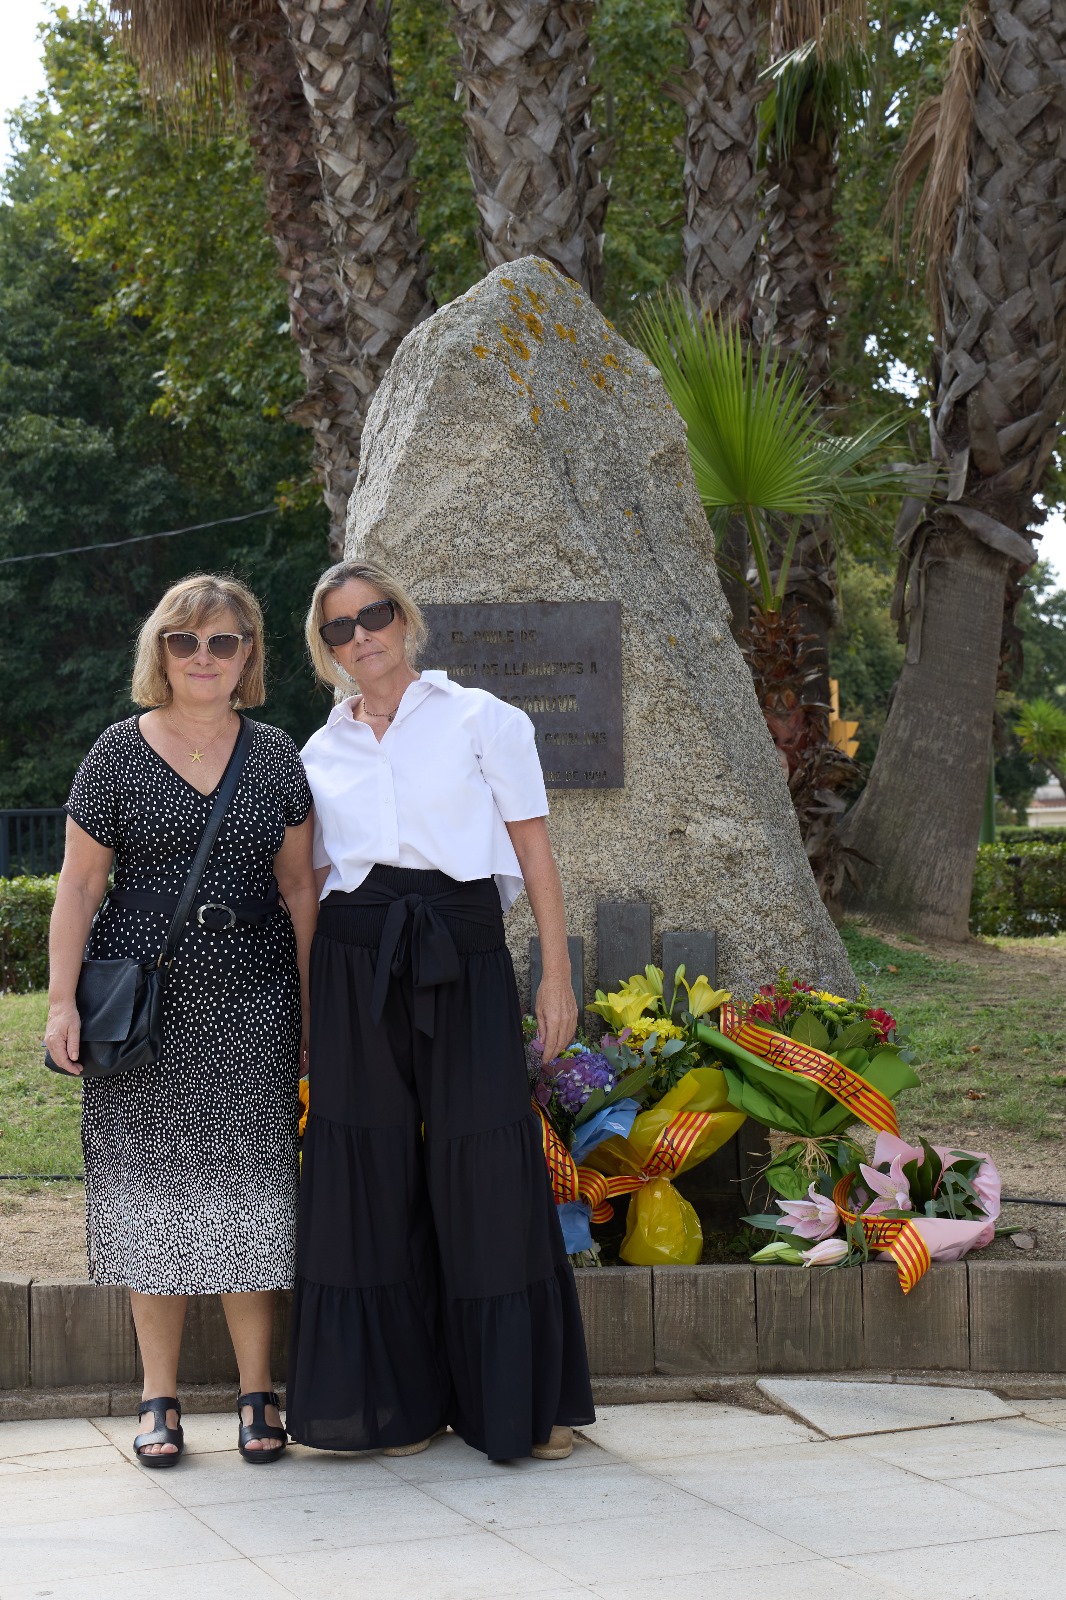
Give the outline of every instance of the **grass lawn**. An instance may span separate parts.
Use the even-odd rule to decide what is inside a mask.
[[[1049,1159],[1061,1159],[1053,1145],[1066,1131],[1066,936],[976,941],[969,945],[928,947],[902,938],[889,943],[852,924],[841,929],[857,977],[868,984],[876,1003],[885,1006],[907,1031],[922,1085],[900,1097],[899,1112],[904,1134],[948,1131],[956,1138],[969,1129],[1010,1134],[1015,1141],[1042,1143]]]
[[[842,931],[857,977],[868,985],[876,1003],[885,1006],[907,1030],[923,1085],[902,1097],[898,1109],[904,1133],[969,1140],[974,1147],[990,1148],[998,1135],[1032,1148],[1044,1164],[1061,1165],[1060,1141],[1066,1131],[1066,935],[1028,940],[976,941],[968,945],[930,947],[907,940],[886,941],[853,924]],[[40,1044],[46,1009],[44,994],[0,996],[0,1173],[77,1174],[83,1170],[79,1134],[80,1094],[78,1085],[44,1069]]]
[[[0,995],[0,1173],[81,1174],[83,1167],[80,1133],[80,1083],[45,1069],[41,1044],[47,1009],[45,994]]]

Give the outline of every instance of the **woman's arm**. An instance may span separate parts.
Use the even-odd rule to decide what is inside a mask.
[[[520,865],[541,941],[542,979],[534,1003],[545,1060],[552,1060],[573,1041],[578,1019],[578,1009],[573,993],[566,930],[566,914],[561,880],[553,855],[545,817],[506,823]]]
[[[64,861],[58,882],[49,935],[49,1008],[45,1034],[45,1045],[56,1064],[73,1075],[80,1075],[80,1018],[76,1008],[75,995],[86,941],[93,917],[105,893],[114,852],[96,841],[69,816],[66,825]]]
[[[280,891],[291,916],[296,940],[301,996],[302,1032],[301,1055],[301,1074],[305,1073],[309,1009],[309,955],[318,913],[318,893],[312,866],[312,841],[313,819],[310,815],[303,823],[287,828],[282,846],[274,859],[274,871]]]

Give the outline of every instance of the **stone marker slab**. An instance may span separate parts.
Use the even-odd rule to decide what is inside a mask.
[[[699,976],[705,976],[714,985],[717,960],[716,937],[714,931],[692,932],[676,932],[666,931],[663,935],[663,952],[664,986],[669,986],[679,965],[684,964],[686,970],[685,977],[690,984]],[[678,1009],[683,1008],[683,994]]]
[[[579,1014],[584,1010],[585,1003],[584,990],[585,983],[584,970],[584,942],[581,936],[568,936],[567,942],[571,968],[571,980]],[[532,1013],[542,974],[542,964],[540,940],[537,935],[530,939],[529,960],[530,991],[529,1008]]]
[[[20,1275],[0,1275],[0,1390],[23,1388],[30,1383],[29,1300],[30,1277]]]
[[[967,1262],[969,1280],[971,1369],[980,1372],[1066,1372],[1066,1262]]]
[[[757,1388],[829,1438],[846,1438],[878,1433],[918,1430],[963,1423],[996,1420],[1017,1415],[1017,1409],[987,1391],[934,1386],[887,1383],[839,1382],[800,1379],[760,1378]]]
[[[644,1267],[580,1268],[575,1273],[591,1373],[632,1375],[653,1372],[655,1365],[652,1305],[652,1269]]]
[[[656,1373],[674,1374],[745,1371],[750,1366],[756,1345],[755,1270],[747,1266],[654,1267],[653,1288]]]
[[[901,1292],[894,1264],[887,1259],[871,1262],[861,1268],[863,1290],[864,1368],[890,1372],[910,1369],[964,1371],[970,1367],[970,1338],[966,1263],[935,1264],[904,1298]]]
[[[630,977],[643,971],[652,959],[652,924],[651,907],[647,903],[609,900],[597,904],[597,951],[595,987],[610,993]]]
[[[862,1287],[860,1274],[840,1271],[828,1272],[785,1266],[758,1267],[755,1279],[758,1337],[758,1370],[765,1372],[845,1371],[863,1367]]]
[[[32,1382],[36,1389],[132,1382],[137,1370],[137,1352],[128,1291],[124,1286],[97,1285],[83,1280],[38,1279],[30,1286],[30,1357]]]

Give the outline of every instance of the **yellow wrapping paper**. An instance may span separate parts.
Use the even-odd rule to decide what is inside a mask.
[[[717,1068],[700,1067],[690,1070],[655,1106],[637,1115],[628,1138],[612,1137],[589,1153],[586,1165],[608,1176],[609,1194],[632,1191],[625,1238],[619,1252],[625,1262],[642,1265],[699,1263],[703,1245],[702,1229],[694,1209],[675,1189],[671,1179],[708,1158],[735,1134],[747,1118],[728,1105],[728,1087],[723,1073]]]

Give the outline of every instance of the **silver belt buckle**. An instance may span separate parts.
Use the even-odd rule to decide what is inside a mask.
[[[220,903],[204,903],[196,909],[196,920],[199,926],[206,926],[204,919],[204,913],[208,911],[216,911],[225,912],[229,918],[228,923],[223,924],[221,928],[213,928],[209,931],[228,931],[237,925],[237,917],[232,908]]]

